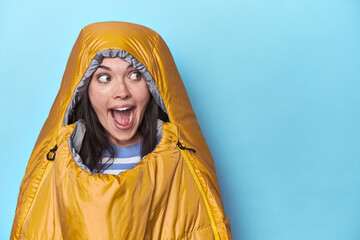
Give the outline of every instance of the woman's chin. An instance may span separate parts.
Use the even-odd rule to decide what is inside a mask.
[[[110,136],[109,139],[113,144],[120,147],[124,147],[136,144],[137,143],[141,140],[141,136],[140,138],[139,134],[132,134],[126,135],[128,134],[122,134],[122,136],[118,136],[114,135]]]

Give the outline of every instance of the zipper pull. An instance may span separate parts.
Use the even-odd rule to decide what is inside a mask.
[[[48,152],[46,156],[47,158],[47,160],[52,161],[55,159],[56,152],[58,148],[57,145],[58,144],[56,144],[53,149],[52,149]]]
[[[177,143],[177,146],[182,150],[188,150],[194,152],[192,153],[196,153],[196,150],[192,148],[188,148],[183,146],[180,142],[179,140]]]

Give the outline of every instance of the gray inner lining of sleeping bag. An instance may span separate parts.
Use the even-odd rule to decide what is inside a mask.
[[[167,114],[166,110],[165,105],[154,80],[147,68],[134,57],[130,54],[123,50],[115,49],[107,49],[109,50],[99,51],[93,59],[75,90],[73,94],[64,116],[63,126],[70,124],[69,119],[74,110],[77,102],[79,102],[84,93],[87,89],[89,83],[94,72],[95,72],[102,62],[103,58],[108,57],[119,57],[129,63],[141,73],[148,86],[150,92],[155,101],[160,108]],[[91,172],[89,168],[84,164],[79,154],[82,145],[82,141],[86,130],[85,123],[81,120],[77,120],[75,128],[69,139],[69,145],[70,151],[77,165],[86,171]],[[159,143],[162,136],[162,121],[158,119],[157,128],[157,138]]]

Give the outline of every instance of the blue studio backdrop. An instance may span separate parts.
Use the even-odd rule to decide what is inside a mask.
[[[196,1],[184,0],[122,1],[116,0],[92,1],[0,0],[0,81],[1,126],[0,149],[2,170],[0,176],[0,240],[9,238],[20,185],[31,152],[58,90],[70,51],[81,29],[88,24],[101,21],[128,21],[148,26],[162,35],[173,54],[204,135],[214,158],[226,213],[230,219],[234,239],[253,240],[301,240],[305,239],[348,240],[360,239],[360,53],[360,0],[304,0],[276,1],[254,0]]]

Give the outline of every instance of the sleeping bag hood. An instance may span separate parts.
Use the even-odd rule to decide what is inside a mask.
[[[87,25],[81,32],[71,52],[65,71],[60,88],[48,117],[40,133],[29,161],[21,186],[10,239],[207,239],[232,239],[230,231],[230,223],[224,212],[212,157],[202,134],[176,66],[167,45],[159,35],[151,29],[135,24],[120,22],[106,22]],[[80,149],[85,129],[81,120],[74,123],[70,121],[74,108],[86,91],[92,75],[105,57],[119,57],[128,62],[141,72],[155,101],[168,116],[169,122],[160,125],[161,133],[160,141],[154,150],[143,158],[134,168],[117,175],[93,174],[83,163],[78,153]]]

